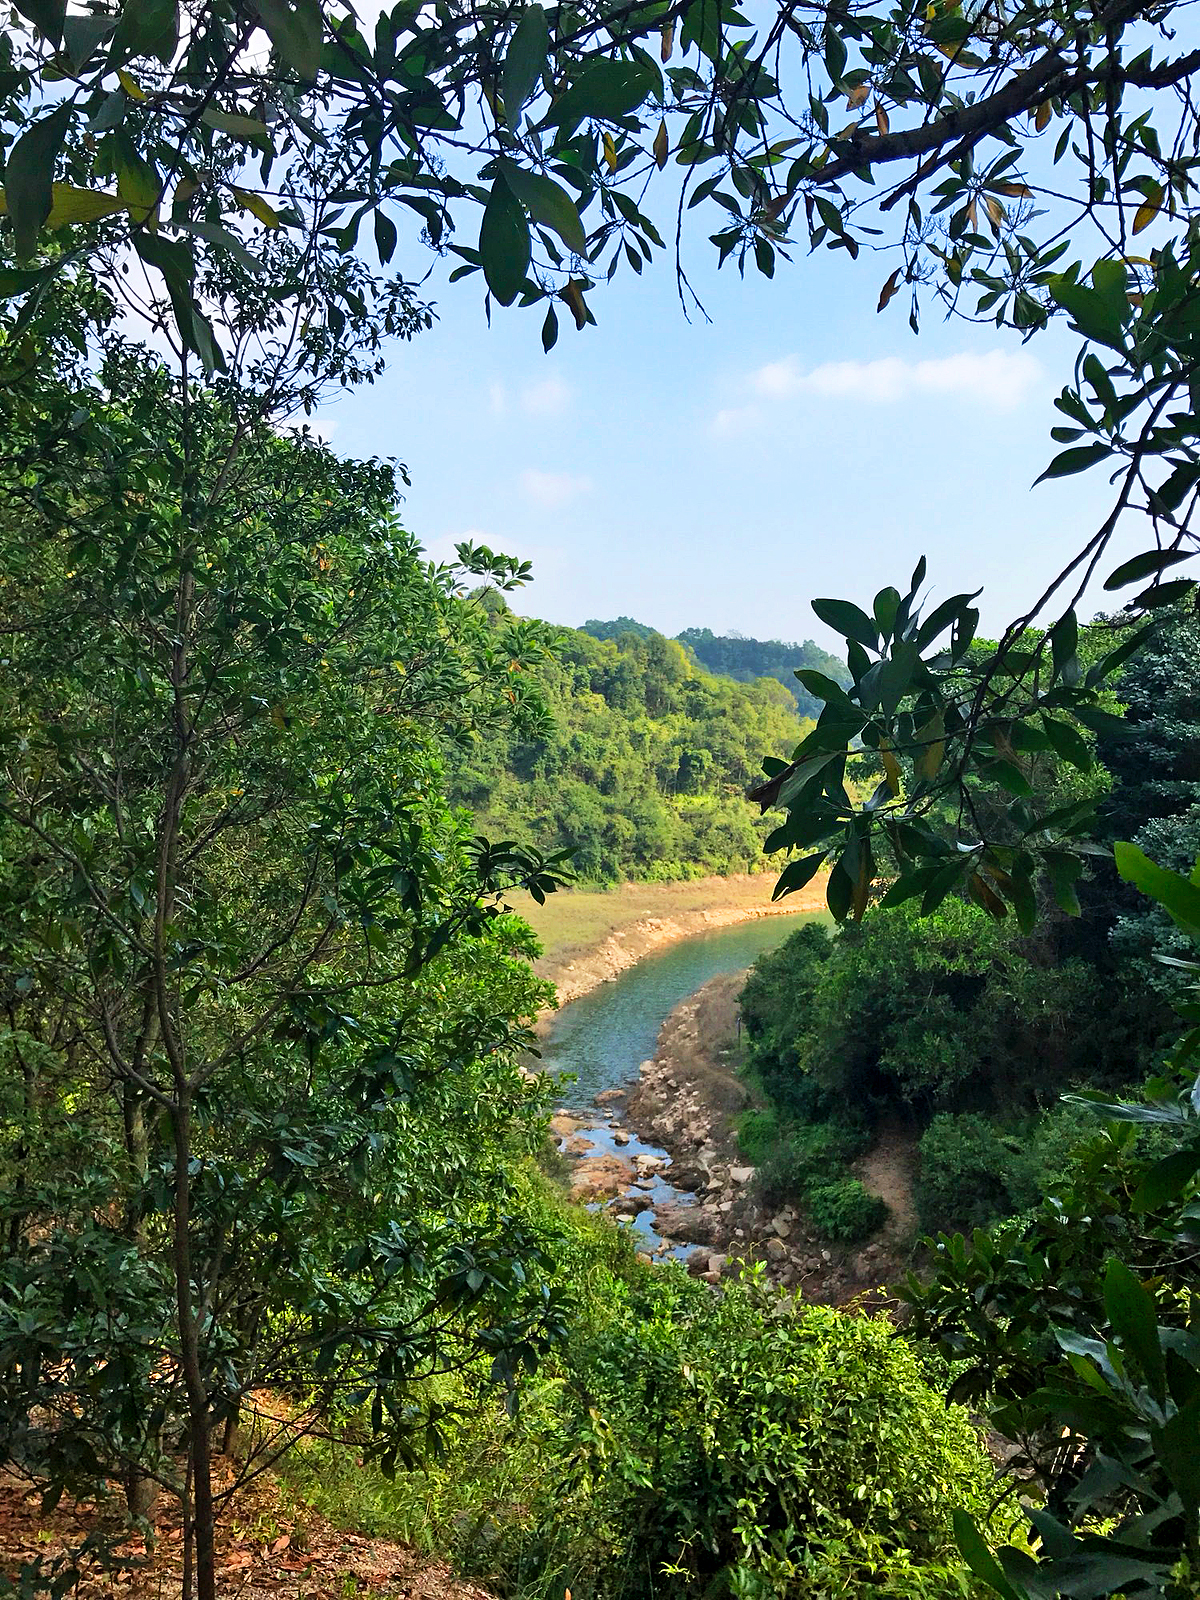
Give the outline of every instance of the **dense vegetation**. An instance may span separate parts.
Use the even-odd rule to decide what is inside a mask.
[[[707,672],[749,683],[764,677],[774,678],[789,690],[802,717],[816,717],[821,709],[821,701],[801,684],[796,675],[797,669],[811,669],[830,676],[834,681],[845,682],[846,674],[843,662],[808,639],[802,643],[787,643],[778,640],[762,641],[737,634],[716,635],[708,628],[689,628],[674,637]],[[626,616],[609,621],[588,620],[581,630],[600,640],[616,640],[630,634],[644,639],[654,631]]]
[[[913,900],[870,910],[830,941],[819,928],[805,927],[759,962],[742,995],[750,1064],[778,1117],[766,1172],[777,1187],[788,1172],[801,1194],[835,1130],[841,1155],[852,1157],[881,1125],[893,1124],[920,1135],[919,1209],[926,1228],[983,1226],[1030,1207],[1062,1173],[1081,1121],[1059,1103],[1063,1092],[1082,1086],[1112,1092],[1136,1086],[1152,1068],[1165,1044],[1163,1009],[1154,991],[1172,987],[1171,971],[1149,957],[1172,943],[1169,916],[1120,884],[1110,863],[1097,854],[1084,878],[1070,877],[1069,916],[1047,896],[1036,930],[1026,933],[982,904],[950,897],[921,916]],[[1200,799],[1200,770],[1193,768],[1200,709],[1191,687],[1197,626],[1192,615],[1174,612],[1118,679],[1122,722],[1108,721],[1072,763],[1048,746],[1025,749],[1019,759],[1030,805],[1095,805],[1098,837],[1132,836],[1171,866],[1196,859],[1187,820]],[[995,802],[982,793],[973,802],[984,819]],[[1104,630],[1100,625],[1083,636],[1081,652]]]
[[[1136,1077],[1166,1020],[1161,992],[1139,992],[1128,1046],[1085,1030],[1142,982],[1164,916],[1180,953],[1200,939],[1200,883],[1153,860],[1129,835],[1190,868],[1194,644],[1155,633],[1155,614],[1194,593],[1180,576],[1199,499],[1195,52],[1178,49],[1180,4],[791,5],[744,15],[730,1],[393,7],[367,36],[320,0],[126,1],[108,11],[23,0],[0,33],[1,276],[0,599],[0,897],[0,1446],[47,1498],[123,1490],[134,1525],[156,1490],[181,1502],[184,1597],[215,1600],[213,1444],[227,1432],[242,1478],[265,1465],[299,1425],[354,1427],[383,1468],[423,1470],[456,1521],[498,1457],[522,1469],[486,1569],[507,1591],[633,1593],[959,1595],[983,1584],[1006,1599],[1194,1596],[1200,1583],[1200,1339],[1194,1283],[1200,1232],[1197,1006],[1138,1101],[1082,1092],[1101,1122],[1039,1204],[1006,1178],[1001,1232],[938,1240],[910,1294],[914,1349],[877,1326],[732,1286],[722,1294],[603,1261],[603,1234],[575,1259],[523,1167],[540,1134],[538,1096],[516,1061],[540,994],[506,895],[554,889],[560,864],[523,845],[489,846],[446,801],[441,754],[489,738],[539,745],[524,681],[542,649],[534,631],[461,594],[468,582],[519,583],[521,565],[465,546],[455,569],[428,569],[396,522],[393,470],[338,460],[294,428],[331,388],[371,381],[389,343],[430,325],[430,308],[387,264],[416,231],[499,306],[540,306],[549,351],[563,310],[585,330],[602,280],[653,260],[668,222],[706,208],[719,258],[773,276],[797,239],[858,258],[864,242],[894,251],[879,310],[903,292],[916,331],[922,295],[1029,335],[1063,316],[1085,343],[1060,400],[1052,478],[1105,467],[1113,501],[1026,614],[981,648],[974,594],[925,610],[925,567],[871,601],[817,600],[817,616],[846,641],[845,671],[799,669],[821,715],[789,759],[767,753],[786,891],[827,866],[830,911],[862,928],[832,950],[789,955],[847,1054],[812,1040],[796,1120],[856,1136],[828,1103],[861,1081],[863,1114],[926,1117],[951,1209],[976,1190],[988,1130],[1045,1098],[1028,1052],[1051,1057],[1050,1088]],[[930,1344],[958,1366],[952,1386],[1017,1452],[997,1499],[1026,1496],[1015,1543],[986,1509],[981,1453],[964,1414],[932,1397]],[[1099,812],[1091,738],[1115,734],[1110,686],[1141,650],[1159,676],[1121,690],[1151,750],[1146,762],[1106,755],[1115,809]],[[1133,597],[1098,649],[1082,638],[1076,610],[1091,574]],[[703,799],[708,745],[679,743],[660,792]],[[851,1231],[861,1195],[818,1195],[810,1133],[807,1201]],[[73,1585],[35,1559],[7,1580],[28,1596]],[[1145,514],[1148,547],[1112,569],[1109,542]],[[247,1416],[264,1386],[287,1396],[284,1418]],[[125,1530],[102,1525],[88,1550],[121,1549]],[[936,925],[885,921],[907,903]],[[432,1465],[448,1434],[461,1470]],[[597,871],[623,869],[619,834]]]
[[[586,880],[611,883],[624,878],[664,879],[762,869],[765,829],[745,804],[744,794],[759,772],[763,751],[790,752],[804,731],[787,696],[769,679],[740,685],[698,669],[679,645],[648,629],[597,641],[588,631],[554,630],[544,653],[522,675],[524,696],[544,713],[534,726],[455,750],[449,759],[450,792],[491,835],[527,841],[546,851],[572,849],[572,870]],[[499,630],[511,624],[495,601],[491,606]]]
[[[289,1468],[300,1493],[371,1532],[402,1532],[509,1594],[587,1600],[638,1600],[718,1593],[764,1599],[785,1594],[879,1593],[911,1600],[947,1600],[962,1593],[965,1573],[951,1536],[949,1505],[968,1507],[998,1533],[1011,1519],[989,1513],[991,1468],[964,1409],[946,1405],[935,1385],[947,1369],[893,1338],[887,1324],[823,1309],[786,1306],[757,1278],[730,1284],[718,1300],[676,1266],[646,1268],[613,1228],[565,1215],[534,1190],[530,1196],[562,1276],[575,1287],[572,1339],[549,1356],[523,1390],[521,1410],[514,1419],[483,1403],[476,1374],[439,1390],[444,1402],[464,1405],[468,1416],[445,1458],[393,1483],[354,1470],[341,1452],[309,1449]]]

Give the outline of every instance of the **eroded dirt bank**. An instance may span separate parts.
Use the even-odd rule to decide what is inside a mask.
[[[606,893],[568,890],[551,897],[546,906],[523,911],[543,941],[546,953],[534,966],[539,975],[555,984],[561,1006],[616,978],[649,954],[669,944],[706,931],[765,916],[818,911],[825,908],[824,876],[774,905],[770,898],[775,879],[771,874],[744,874],[659,885],[627,884]]]

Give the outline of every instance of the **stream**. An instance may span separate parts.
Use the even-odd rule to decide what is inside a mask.
[[[777,947],[813,913],[756,918],[689,937],[651,954],[617,977],[567,1005],[557,1015],[541,1046],[544,1071],[574,1075],[574,1081],[562,1085],[559,1104],[579,1125],[572,1131],[590,1142],[591,1148],[578,1154],[580,1161],[611,1155],[635,1163],[643,1157],[641,1181],[630,1185],[646,1195],[652,1206],[630,1221],[642,1250],[683,1259],[692,1246],[667,1244],[654,1230],[654,1207],[666,1203],[692,1204],[694,1196],[673,1186],[669,1180],[670,1156],[660,1147],[645,1143],[629,1130],[627,1141],[619,1145],[614,1135],[623,1130],[623,1108],[597,1104],[596,1097],[607,1090],[631,1088],[638,1080],[640,1064],[654,1054],[659,1031],[670,1012],[712,978],[750,966],[763,953]]]

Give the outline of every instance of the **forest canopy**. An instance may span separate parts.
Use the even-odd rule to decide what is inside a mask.
[[[480,827],[494,835],[525,840],[546,852],[571,849],[571,869],[587,881],[612,882],[628,877],[662,879],[767,869],[761,846],[767,830],[744,801],[766,751],[790,752],[805,730],[789,696],[771,678],[740,684],[699,669],[680,645],[651,630],[619,630],[614,638],[597,640],[586,630],[548,629],[544,651],[522,676],[525,704],[541,707],[541,717],[504,739],[488,738],[450,753],[447,770],[450,796],[473,812]],[[505,626],[503,607],[493,607],[499,627]]]

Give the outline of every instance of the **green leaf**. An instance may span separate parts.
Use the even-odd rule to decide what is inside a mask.
[[[154,167],[145,160],[125,130],[121,128],[115,137],[117,189],[127,206],[134,221],[145,224],[161,198],[162,181]]]
[[[246,143],[253,145],[267,154],[274,154],[274,146],[265,123],[254,118],[229,113],[210,107],[202,113],[201,120],[208,126]]]
[[[1052,297],[1070,313],[1077,328],[1085,337],[1095,340],[1124,353],[1123,314],[1114,299],[1062,276],[1050,278],[1049,287]]]
[[[1078,916],[1081,910],[1075,883],[1082,871],[1082,864],[1077,858],[1065,852],[1046,852],[1045,859],[1056,902],[1067,915]]]
[[[880,643],[878,631],[873,621],[856,605],[845,600],[821,598],[810,602],[811,608],[821,621],[845,637],[877,651]]]
[[[850,909],[853,899],[854,883],[840,860],[832,869],[827,882],[826,898],[828,909],[839,924],[844,921]]]
[[[825,852],[821,851],[788,863],[782,871],[777,881],[772,894],[772,902],[804,887],[818,872],[825,860]]]
[[[501,173],[495,178],[482,218],[479,242],[479,249],[486,281],[491,292],[502,306],[512,304],[524,285],[530,261],[530,233],[525,211]]]
[[[1027,935],[1032,932],[1037,920],[1037,903],[1036,894],[1031,881],[1027,875],[1014,872],[1010,876],[1011,888],[1011,899],[1022,933]]]
[[[654,72],[643,61],[599,60],[588,65],[577,80],[553,104],[545,120],[545,126],[561,126],[567,134],[586,118],[613,121],[628,115],[641,106],[656,87]]]
[[[1200,1169],[1200,1151],[1193,1149],[1174,1152],[1155,1163],[1146,1173],[1132,1197],[1131,1209],[1139,1213],[1153,1211],[1179,1195]]]
[[[1193,1514],[1200,1503],[1200,1392],[1179,1409],[1163,1428],[1152,1433],[1156,1451],[1184,1504]]]
[[[545,66],[550,43],[548,22],[543,7],[535,3],[524,11],[510,41],[504,61],[501,82],[501,94],[508,128],[515,131],[523,108],[528,101]]]
[[[323,24],[320,0],[296,0],[292,5],[286,0],[256,0],[257,9],[263,25],[279,55],[306,83],[316,79],[321,59]]]
[[[1088,671],[1085,681],[1087,688],[1094,687],[1117,670],[1147,642],[1151,635],[1157,631],[1157,623],[1151,622],[1130,637],[1106,655]]]
[[[1154,609],[1175,604],[1191,593],[1195,586],[1194,580],[1184,579],[1161,584],[1155,584],[1140,592],[1127,605],[1132,608]]]
[[[165,65],[170,64],[178,43],[178,12],[175,0],[125,0],[114,42],[114,54],[125,59],[137,55],[152,55]]]
[[[1034,483],[1076,474],[1109,457],[1112,453],[1111,446],[1102,442],[1097,442],[1090,445],[1073,448],[1060,453]]]
[[[1130,882],[1166,909],[1176,923],[1186,932],[1200,937],[1200,888],[1182,875],[1164,868],[1151,861],[1139,847],[1129,842],[1117,842],[1112,849],[1119,876]]]
[[[16,254],[20,260],[28,260],[36,249],[38,234],[50,215],[53,202],[53,178],[55,161],[63,143],[72,117],[72,107],[66,103],[33,125],[18,139],[9,152],[5,175],[5,200],[13,225]]]
[[[896,588],[888,586],[876,595],[873,606],[874,617],[880,632],[886,637],[890,636],[901,601],[901,596]]]
[[[43,226],[51,229],[97,220],[127,209],[120,197],[97,190],[84,189],[65,183],[54,183],[52,187],[52,206]],[[6,197],[0,191],[0,215],[7,210]]]
[[[1104,1302],[1110,1325],[1120,1338],[1127,1353],[1134,1356],[1152,1392],[1161,1404],[1166,1397],[1166,1373],[1153,1299],[1126,1265],[1117,1256],[1109,1258],[1104,1281]]]
[[[972,1573],[990,1586],[1006,1600],[1030,1600],[1027,1593],[1014,1587],[995,1558],[971,1516],[960,1508],[953,1508],[952,1517],[955,1540],[962,1555]]]
[[[262,273],[264,269],[262,260],[250,252],[236,235],[222,225],[204,220],[190,220],[176,224],[181,231],[200,238],[226,252],[240,263],[244,269],[257,275]]]
[[[1075,728],[1065,722],[1053,721],[1043,715],[1043,725],[1050,745],[1059,756],[1083,772],[1090,771],[1093,764],[1092,753],[1085,739]]]
[[[1189,559],[1193,552],[1182,550],[1165,550],[1155,549],[1133,557],[1116,568],[1104,582],[1105,591],[1114,591],[1144,579]]]
[[[505,160],[501,165],[501,171],[511,190],[527,209],[534,220],[553,230],[570,250],[579,256],[586,253],[586,236],[576,205],[564,188],[548,177],[529,171]]]
[[[102,42],[112,34],[117,24],[115,16],[95,15],[73,15],[65,18],[62,27],[64,47],[74,69],[78,72],[86,65]]]
[[[66,0],[14,0],[16,10],[32,24],[56,49],[62,39],[66,9]]]
[[[1072,684],[1078,681],[1079,671],[1077,659],[1078,637],[1078,624],[1075,612],[1071,607],[1049,630],[1048,638],[1051,645],[1052,659],[1055,677]]]
[[[558,320],[554,306],[551,303],[548,307],[541,334],[543,350],[548,353],[553,347],[557,341],[558,333]]]
[[[135,246],[141,259],[161,272],[167,287],[180,336],[185,346],[199,356],[208,375],[226,368],[226,364],[210,322],[197,305],[192,293],[195,265],[190,247],[183,240],[167,240],[156,234],[141,232],[135,236]]]
[[[971,594],[962,594],[953,596],[942,602],[922,621],[917,636],[918,648],[923,650],[960,616],[981,591],[976,591]]]

